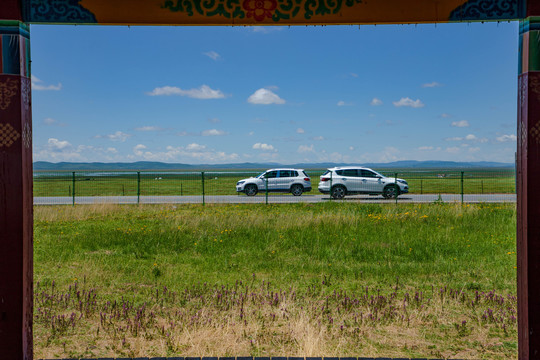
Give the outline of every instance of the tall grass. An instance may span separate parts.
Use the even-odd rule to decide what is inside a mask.
[[[413,205],[328,203],[324,204],[181,206],[129,206],[105,205],[66,207],[35,207],[35,279],[39,282],[36,308],[50,313],[36,313],[37,353],[46,355],[139,356],[180,354],[185,355],[327,355],[392,356],[515,357],[516,332],[515,327],[515,208],[511,205],[417,204]],[[75,283],[85,300],[64,301],[76,298]],[[54,330],[50,320],[64,314]],[[146,320],[135,319],[142,306]],[[83,348],[88,341],[96,343],[95,348]],[[136,320],[144,327],[133,333]]]

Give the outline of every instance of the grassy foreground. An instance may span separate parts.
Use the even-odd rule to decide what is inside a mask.
[[[35,207],[35,351],[38,358],[128,356],[222,356],[231,355],[448,357],[459,358],[517,358],[515,262],[515,205],[492,205],[418,204],[414,205],[325,203],[320,204],[185,206],[123,206],[105,205],[66,207]]]

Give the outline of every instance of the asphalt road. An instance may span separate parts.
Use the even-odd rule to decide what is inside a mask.
[[[203,196],[141,196],[138,201],[142,204],[167,204],[171,203],[180,204],[198,204],[203,203]],[[252,203],[265,203],[267,198],[263,195],[259,195],[254,197],[250,197],[243,195],[222,195],[218,196],[208,195],[204,198],[204,203],[210,203],[214,204],[221,203],[241,204]],[[126,204],[138,204],[137,196],[97,196],[93,197],[76,197],[75,204],[96,204],[103,203]],[[272,195],[268,196],[268,203],[313,203],[329,201],[329,195],[315,195],[305,194],[298,197],[287,195]],[[516,202],[516,194],[467,194],[463,196],[463,201],[467,203],[493,203]],[[411,194],[406,194],[398,197],[398,203],[431,203],[439,200],[438,194],[425,194],[421,195]],[[394,199],[391,200],[385,199],[381,196],[366,196],[359,195],[355,196],[346,196],[345,199],[338,201],[347,202],[376,203],[395,203]],[[74,200],[70,197],[34,197],[34,205],[70,205]],[[440,199],[444,202],[461,202],[461,195],[457,194],[441,194]]]

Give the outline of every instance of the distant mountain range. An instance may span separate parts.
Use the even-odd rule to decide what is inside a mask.
[[[377,169],[390,169],[394,168],[405,169],[411,168],[444,169],[489,168],[512,168],[516,165],[512,163],[490,162],[464,162],[442,161],[425,161],[406,160],[386,163],[333,163],[329,162],[323,163],[309,163],[287,164],[287,165],[275,163],[244,163],[222,164],[206,164],[196,165],[175,163],[149,162],[144,161],[128,163],[119,162],[115,163],[89,162],[90,163],[74,162],[64,162],[54,163],[42,161],[33,162],[34,170],[43,171],[60,171],[103,170],[113,171],[126,170],[182,170],[251,169],[266,169],[280,167],[288,167],[308,169],[318,169],[339,166],[359,165]]]

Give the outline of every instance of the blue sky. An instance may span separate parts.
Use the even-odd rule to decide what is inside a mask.
[[[518,48],[518,22],[508,23],[415,25],[292,27],[175,27],[31,26],[33,91],[34,161],[155,161],[203,164],[271,161],[286,164],[301,162],[335,162],[358,163],[415,160],[489,161],[513,162],[516,145],[516,95]]]

